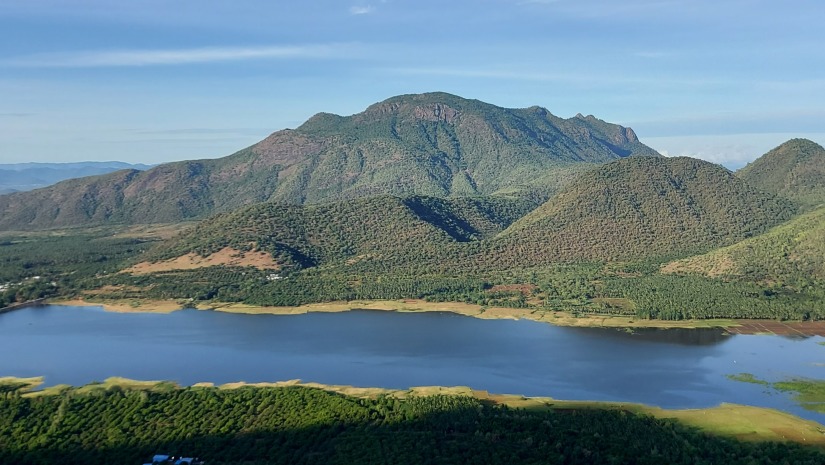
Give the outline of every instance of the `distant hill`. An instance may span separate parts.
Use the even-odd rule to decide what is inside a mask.
[[[592,261],[631,259],[682,254],[728,244],[760,233],[792,216],[795,210],[789,201],[756,190],[721,166],[691,158],[663,158],[643,157],[616,161],[602,166],[579,178],[544,204],[509,227],[489,254],[500,263],[539,264],[556,261]]]
[[[209,215],[264,201],[277,201],[293,204],[314,203],[382,194],[449,197],[519,192],[543,200],[578,173],[595,164],[636,155],[658,156],[656,152],[639,142],[633,130],[581,115],[568,119],[558,118],[542,108],[508,109],[443,93],[397,96],[376,104],[361,113],[346,117],[321,113],[294,130],[278,131],[255,145],[224,158],[164,164],[143,172],[133,171],[67,181],[45,189],[0,196],[0,230],[45,228],[111,222],[130,223],[172,222]]]
[[[736,173],[739,177],[754,186],[764,191],[774,193],[793,200],[807,207],[814,207],[825,203],[825,148],[807,139],[793,139],[777,147],[741,169]]]
[[[99,175],[125,169],[145,170],[151,168],[151,165],[139,164],[133,164],[111,161],[113,162],[83,162],[61,163],[30,163],[0,164],[0,194],[22,191],[26,191],[51,185],[64,180],[95,175]]]
[[[825,285],[825,207],[821,207],[774,228],[764,234],[706,254],[673,262],[662,268],[665,273],[696,274],[725,279],[743,280],[767,284],[786,285],[800,289],[810,285]]]

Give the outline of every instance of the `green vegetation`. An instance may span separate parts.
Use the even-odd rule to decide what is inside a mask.
[[[524,410],[462,395],[398,396],[381,393],[369,398],[358,398],[307,387],[174,388],[168,384],[125,386],[119,383],[105,383],[76,389],[64,388],[45,395],[21,395],[12,391],[0,396],[0,463],[37,464],[136,463],[160,451],[197,455],[212,464],[411,463],[532,463],[747,464],[820,464],[825,458],[821,449],[786,443],[744,442],[703,433],[674,420],[664,420],[626,410],[564,406],[558,410],[526,403]]]
[[[806,207],[815,207],[825,203],[825,148],[809,140],[803,139],[793,139],[777,147],[748,165],[737,172],[737,176],[754,186],[766,192],[774,193],[793,200]]]
[[[243,302],[256,305],[291,306],[323,301],[405,298],[566,311],[576,314],[624,315],[647,319],[736,318],[808,319],[825,317],[825,302],[816,289],[787,289],[770,284],[734,284],[697,276],[660,275],[658,266],[670,256],[730,243],[759,232],[791,215],[793,209],[787,202],[755,191],[718,166],[691,159],[637,158],[610,163],[572,183],[565,191],[525,216],[532,204],[522,199],[499,196],[452,199],[380,196],[320,205],[294,206],[266,203],[219,215],[142,256],[140,260],[164,260],[195,252],[204,256],[229,248],[270,252],[281,266],[278,280],[267,279],[268,273],[240,267],[169,271],[144,276],[116,275],[102,280],[97,284],[120,287],[108,296],[116,299],[145,297]],[[635,262],[616,262],[624,257]]]
[[[781,382],[773,383],[773,387],[780,391],[794,393],[795,400],[803,407],[809,410],[825,413],[825,380],[796,379]]]
[[[100,231],[77,231],[62,235],[41,234],[7,235],[0,237],[0,308],[18,302],[69,294],[87,287],[89,280],[102,277],[109,273],[115,273],[123,268],[125,261],[147,250],[157,240],[150,238],[112,237],[110,230]]]
[[[750,373],[740,373],[738,374],[728,375],[727,377],[732,380],[735,381],[768,386],[771,384],[766,381],[762,380],[756,377]]]
[[[621,160],[601,166],[579,178],[547,202],[518,221],[506,230],[500,243],[493,247],[494,258],[510,267],[520,265],[542,265],[550,261],[598,261],[631,260],[668,255],[679,255],[729,244],[741,239],[764,232],[769,227],[788,220],[795,211],[788,201],[758,192],[718,165],[690,158],[664,158],[640,157]]]
[[[767,233],[706,254],[674,262],[665,267],[666,271],[676,273],[695,273],[729,280],[746,281],[784,286],[802,290],[807,289],[822,289],[825,285],[825,207],[822,207],[774,228]]]
[[[752,375],[747,373],[733,375],[727,377],[732,380],[768,386],[778,391],[792,393],[795,401],[805,409],[822,413],[825,413],[825,380],[821,380],[798,378],[782,381],[772,383],[759,379]]]

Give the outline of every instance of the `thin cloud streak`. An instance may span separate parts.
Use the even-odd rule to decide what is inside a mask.
[[[686,78],[648,77],[641,78],[631,77],[601,76],[593,74],[552,73],[524,71],[503,71],[493,70],[449,68],[390,68],[382,70],[393,74],[419,76],[436,76],[493,79],[503,79],[523,81],[578,83],[592,85],[605,85],[642,84],[656,86],[669,85],[698,87],[703,86],[723,86],[736,85],[735,81],[726,79],[698,78],[694,79]]]
[[[369,6],[351,6],[349,10],[352,15],[364,15],[372,13],[374,10],[373,6],[367,5]]]
[[[0,63],[7,66],[31,68],[80,68],[103,67],[131,67],[165,65],[178,65],[260,59],[332,58],[340,58],[345,55],[351,55],[354,47],[350,44],[328,44],[326,45],[305,45],[250,47],[212,47],[188,49],[89,51],[34,55],[4,61]]]

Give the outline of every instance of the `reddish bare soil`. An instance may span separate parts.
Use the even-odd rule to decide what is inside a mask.
[[[804,337],[821,336],[825,337],[825,321],[787,322],[783,322],[771,320],[736,320],[740,326],[729,327],[725,329],[731,334],[773,334],[783,336],[795,336]]]

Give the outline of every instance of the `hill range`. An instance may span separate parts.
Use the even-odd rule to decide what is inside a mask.
[[[75,267],[28,261],[23,255],[7,259],[9,263],[34,263],[30,273],[64,273],[67,293],[97,289],[95,297],[242,301],[259,304],[293,305],[331,300],[425,298],[514,306],[534,305],[665,318],[735,316],[825,317],[822,299],[821,207],[825,149],[810,141],[794,138],[736,173],[700,159],[663,157],[637,140],[633,130],[581,115],[562,120],[542,108],[507,109],[442,93],[396,96],[349,117],[320,113],[296,129],[277,132],[257,144],[222,159],[169,163],[142,172],[131,170],[67,181],[36,191],[0,196],[0,230],[24,230],[204,220],[151,247],[128,242],[94,246],[113,251],[98,258],[105,274],[88,267],[86,281],[71,274]]]

